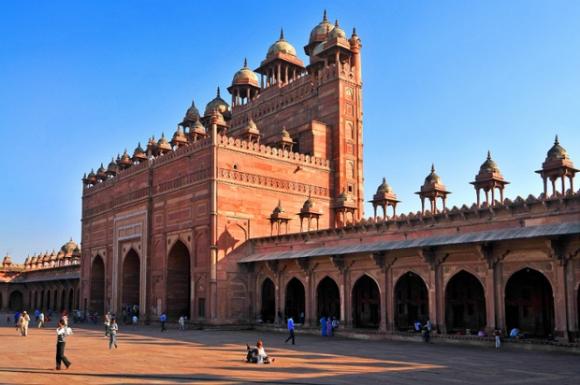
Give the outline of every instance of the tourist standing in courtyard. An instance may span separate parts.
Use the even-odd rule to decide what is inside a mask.
[[[164,311],[160,316],[161,330],[161,332],[166,331],[166,329],[165,324],[167,320],[167,317]]]
[[[63,362],[67,369],[70,367],[71,363],[65,355],[65,351],[66,337],[72,333],[69,327],[65,326],[64,320],[60,320],[58,324],[58,328],[56,330],[57,336],[56,359],[56,370],[61,370],[61,364]]]
[[[332,321],[330,317],[327,317],[326,321],[327,331],[327,336],[332,337],[333,335],[333,330]]]
[[[22,336],[27,336],[29,321],[30,323],[30,318],[26,311],[23,311],[19,318],[18,323],[18,327],[20,332]]]
[[[44,327],[45,320],[45,316],[43,312],[41,311],[38,318],[38,328],[40,328]]]
[[[326,336],[327,334],[327,324],[326,317],[322,316],[320,320],[321,332],[321,336]]]
[[[112,318],[109,324],[108,332],[109,338],[109,349],[112,349],[113,344],[116,349],[117,347],[117,338],[118,326],[117,322],[115,318]]]
[[[498,351],[501,347],[501,332],[497,329],[494,330],[495,343],[495,347]]]
[[[181,330],[185,330],[185,316],[181,315],[178,321],[179,325],[179,329]]]
[[[292,345],[296,344],[295,343],[294,324],[292,317],[289,317],[287,323],[287,327],[289,332],[289,336],[285,341],[286,344],[289,340],[292,340]]]
[[[106,338],[109,334],[109,332],[111,324],[111,317],[110,312],[108,312],[105,314],[104,321],[105,336]]]

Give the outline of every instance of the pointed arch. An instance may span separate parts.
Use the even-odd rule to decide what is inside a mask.
[[[276,299],[275,292],[275,286],[273,281],[267,276],[262,282],[261,287],[261,318],[264,323],[273,323],[275,320]]]
[[[340,291],[336,282],[330,276],[326,276],[321,280],[319,282],[316,289],[317,301],[317,322],[322,317],[333,317],[340,320]]]
[[[182,316],[186,316],[191,319],[191,304],[192,300],[191,295],[191,256],[188,248],[182,240],[177,240],[170,249],[167,260],[167,274],[166,285],[167,301],[166,310],[169,317],[176,318]]]
[[[554,307],[553,288],[548,278],[540,272],[531,268],[524,268],[512,274],[508,280],[505,287],[505,304],[506,324],[508,331],[514,328],[518,328],[521,332],[532,336],[545,337],[553,334],[554,328]]]
[[[460,270],[448,280],[445,290],[445,316],[447,332],[458,332],[463,333],[469,330],[475,333],[485,327],[486,319],[485,290],[480,280],[473,274],[465,270]]]
[[[355,328],[369,328],[378,329],[380,321],[380,293],[379,286],[376,281],[367,274],[363,274],[355,283],[352,290],[352,298],[353,324]]]
[[[89,311],[96,312],[100,314],[105,314],[105,266],[103,258],[99,255],[96,255],[93,259],[90,272],[90,302]]]
[[[300,316],[305,316],[305,289],[303,284],[298,278],[294,277],[286,284],[285,299],[285,318],[292,317],[296,323],[303,317]]]
[[[138,253],[132,248],[124,255],[122,271],[122,302],[123,306],[139,306],[140,290],[140,258]]]
[[[394,316],[395,328],[402,331],[413,330],[413,324],[417,321],[423,323],[427,321],[429,317],[429,301],[427,285],[420,275],[412,271],[408,271],[399,277],[395,285],[394,294]]]
[[[14,290],[9,294],[8,308],[13,311],[20,311],[24,310],[23,307],[23,295],[21,291],[19,290]]]

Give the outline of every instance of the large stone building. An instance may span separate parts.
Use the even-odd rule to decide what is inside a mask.
[[[5,256],[0,267],[0,312],[17,311],[38,309],[45,311],[52,310],[57,312],[78,309],[79,303],[80,258],[81,254],[80,249],[72,239],[61,247],[59,251],[45,252],[27,257],[23,264],[13,264],[11,256]]]
[[[565,150],[556,141],[539,172],[544,180],[544,193],[538,197],[503,199],[504,187],[508,184],[489,154],[474,181],[478,202],[470,207],[446,208],[447,190],[433,168],[418,193],[423,204],[421,213],[396,215],[397,196],[384,180],[373,197],[374,217],[363,220],[361,41],[354,30],[349,38],[339,25],[329,23],[325,17],[312,31],[304,50],[310,61],[306,66],[282,33],[268,50],[265,58],[253,72],[245,61],[228,88],[231,106],[218,93],[201,115],[193,103],[171,138],[149,139],[145,149],[140,146],[83,177],[81,307],[85,310],[118,312],[125,306],[138,305],[142,318],[153,318],[166,310],[171,317],[186,313],[194,322],[227,323],[255,321],[272,322],[281,317],[293,316],[312,326],[321,315],[340,317],[346,327],[371,327],[384,331],[408,328],[413,321],[430,319],[442,331],[518,326],[534,335],[571,334],[578,332],[580,264],[577,260],[580,241],[580,195],[572,186],[575,169]],[[483,189],[485,202],[479,199]]]

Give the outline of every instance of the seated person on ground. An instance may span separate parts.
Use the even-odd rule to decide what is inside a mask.
[[[247,344],[247,352],[246,361],[250,363],[262,363],[267,364],[275,362],[275,358],[269,358],[264,349],[262,340],[257,340],[256,347],[252,348]]]

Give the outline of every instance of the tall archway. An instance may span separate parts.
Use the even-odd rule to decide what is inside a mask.
[[[166,284],[167,290],[167,312],[170,317],[177,318],[183,315],[190,317],[191,315],[190,307],[191,303],[191,285],[190,254],[187,248],[181,241],[177,241],[170,250],[167,265],[167,280]]]
[[[90,284],[90,303],[89,310],[94,312],[95,311],[101,314],[105,314],[105,267],[104,262],[100,255],[97,255],[92,262],[90,275],[91,279]]]
[[[340,319],[340,294],[338,286],[334,280],[330,277],[326,277],[319,282],[317,289],[317,320],[323,317],[335,317],[336,319]]]
[[[398,330],[412,330],[414,322],[419,321],[423,323],[427,321],[429,317],[428,291],[423,279],[413,272],[407,272],[399,278],[395,286],[395,318],[394,316],[395,328]]]
[[[122,304],[125,306],[132,306],[136,305],[139,306],[140,290],[140,260],[138,255],[135,250],[131,249],[126,255],[123,262],[122,285]]]
[[[275,320],[275,311],[276,307],[275,292],[275,286],[271,279],[266,278],[262,284],[261,293],[261,318],[263,322],[268,323],[273,323]]]
[[[23,307],[23,295],[20,291],[16,290],[11,293],[10,293],[8,305],[9,309],[15,311],[20,311],[24,310]]]
[[[526,333],[532,336],[544,337],[553,333],[554,327],[554,309],[553,294],[551,284],[543,274],[533,269],[526,268],[517,272],[511,276],[506,285],[505,292],[505,304],[506,324],[508,331],[514,328],[518,328],[522,333]]]
[[[74,290],[72,287],[69,291],[68,298],[68,307],[69,311],[72,311],[74,308]]]
[[[378,285],[373,279],[366,275],[362,275],[356,282],[353,288],[352,294],[353,326],[357,328],[378,328],[380,320],[380,297]]]
[[[296,278],[292,278],[288,283],[286,287],[285,312],[285,317],[292,317],[295,322],[299,322],[301,318],[301,314],[305,314],[305,290],[303,284]]]
[[[486,319],[485,298],[484,289],[479,280],[473,275],[465,271],[461,271],[452,277],[447,284],[445,295],[445,304],[446,324],[447,332],[463,332],[469,329],[475,332],[485,327]]]

